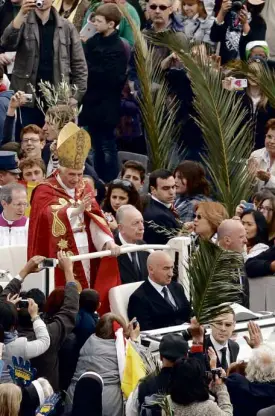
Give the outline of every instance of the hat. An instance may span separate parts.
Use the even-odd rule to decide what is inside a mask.
[[[0,151],[0,170],[2,171],[6,171],[12,173],[17,174],[21,173],[21,171],[18,167],[18,163],[19,161],[16,153],[15,152],[7,151]]]
[[[246,46],[246,59],[248,60],[252,51],[255,47],[260,47],[265,51],[267,58],[269,58],[270,52],[268,44],[266,41],[259,40],[257,41],[253,41],[249,42]]]
[[[62,128],[59,134],[57,142],[57,152],[60,166],[78,170],[83,168],[89,151],[91,147],[91,142],[89,134],[83,129],[80,129],[74,122],[70,122]]]
[[[184,340],[184,339],[181,335],[177,334],[168,334],[164,336],[163,337],[160,343],[159,348],[160,355],[165,358],[172,361],[175,361],[186,356],[188,352],[188,342]]]
[[[249,3],[253,5],[260,5],[265,3],[265,0],[248,0],[248,4]]]

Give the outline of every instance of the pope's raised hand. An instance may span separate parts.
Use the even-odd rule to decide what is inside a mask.
[[[86,210],[90,211],[91,209],[93,197],[91,193],[88,193],[88,194],[84,196],[80,204],[80,209],[83,213]]]

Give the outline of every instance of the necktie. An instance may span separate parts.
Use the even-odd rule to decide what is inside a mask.
[[[138,265],[137,258],[137,253],[132,253],[131,255],[133,267],[134,269],[134,271],[137,277],[137,281],[143,280],[141,278],[141,276],[140,269]]]
[[[177,309],[176,305],[175,307],[174,305],[170,300],[169,298],[168,291],[167,287],[165,287],[167,286],[163,287],[162,292],[164,295],[164,299],[173,309],[175,312]]]
[[[226,360],[227,347],[225,347],[220,350],[220,351],[222,355],[221,360],[221,366],[226,372],[228,368],[227,358]]]
[[[175,218],[177,218],[178,220],[179,216],[178,211],[177,210],[173,204],[171,204],[170,211],[174,214]]]

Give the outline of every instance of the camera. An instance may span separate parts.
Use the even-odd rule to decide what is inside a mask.
[[[29,301],[26,299],[21,299],[21,301],[19,301],[18,306],[19,309],[26,308],[28,308],[29,304]]]
[[[239,12],[242,8],[244,5],[246,1],[247,0],[233,0],[232,3],[232,10],[236,12]]]
[[[44,4],[44,0],[36,0],[36,7],[40,9],[42,9]]]
[[[31,94],[24,93],[24,97],[26,100],[26,105],[28,103],[32,103],[33,99],[33,95]]]
[[[209,382],[213,380],[214,381],[215,381],[215,377],[217,374],[220,379],[221,377],[222,372],[220,368],[215,368],[210,371],[206,371],[206,376]]]
[[[57,263],[56,259],[51,258],[47,258],[43,260],[39,265],[39,269],[50,268],[56,267],[57,265]]]

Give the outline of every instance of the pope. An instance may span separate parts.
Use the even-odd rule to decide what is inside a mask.
[[[38,254],[50,258],[57,258],[57,252],[62,249],[70,256],[104,250],[111,250],[113,256],[119,255],[119,247],[114,243],[113,236],[94,197],[91,186],[83,178],[83,173],[85,161],[91,146],[90,136],[84,129],[80,129],[76,124],[70,122],[60,132],[57,143],[57,151],[60,168],[46,180],[38,185],[32,193],[28,243],[28,259]],[[75,278],[79,281],[83,289],[92,287],[99,291],[102,305],[100,312],[103,313],[109,311],[108,292],[111,287],[121,284],[116,257],[106,257],[98,260],[85,260],[74,263]],[[55,286],[65,286],[65,280],[63,272],[57,267],[55,273]]]

